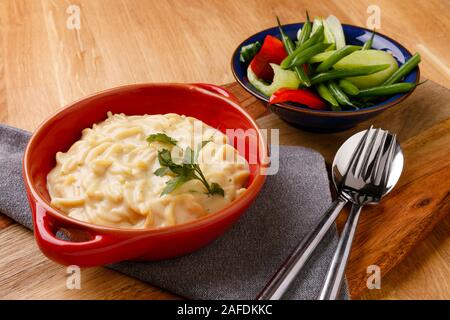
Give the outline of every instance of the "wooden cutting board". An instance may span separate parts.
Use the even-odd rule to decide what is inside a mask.
[[[405,159],[404,170],[398,184],[389,195],[384,198],[380,205],[365,207],[359,223],[346,273],[352,298],[358,298],[367,288],[368,266],[377,265],[381,270],[381,276],[385,275],[403,259],[433,228],[450,210],[450,91],[432,81],[428,81],[416,89],[414,93],[402,103],[386,111],[377,117],[362,123],[356,127],[347,131],[329,134],[305,132],[286,124],[276,116],[268,112],[265,106],[236,83],[229,84],[225,86],[238,98],[242,105],[257,121],[261,128],[280,128],[280,144],[299,145],[315,149],[324,156],[329,170],[336,151],[345,140],[356,132],[366,129],[372,124],[375,128],[380,127],[396,133],[404,152]],[[347,212],[338,218],[338,227],[342,228]]]
[[[321,153],[329,166],[339,146],[353,133],[367,128],[372,124],[397,133],[405,154],[405,165],[403,174],[395,189],[377,206],[364,208],[358,228],[347,271],[347,277],[352,298],[357,299],[366,289],[367,274],[366,270],[369,265],[378,265],[381,269],[381,276],[384,276],[404,258],[432,229],[450,210],[449,194],[450,188],[450,90],[429,81],[422,85],[403,103],[385,112],[379,116],[348,131],[330,134],[321,134],[302,131],[287,124],[267,111],[264,105],[251,96],[236,83],[225,85],[239,100],[241,104],[257,121],[262,128],[280,128],[280,144],[300,145],[314,149]],[[66,272],[63,268],[49,261],[40,254],[33,241],[29,241],[28,231],[14,224],[12,220],[0,213],[0,230],[9,230],[0,235],[1,240],[6,242],[2,265],[9,266],[3,279],[15,279],[10,281],[0,279],[0,286],[5,290],[18,291],[10,297],[36,297],[28,287],[21,288],[23,279],[16,274],[28,270],[34,270],[27,273],[28,278],[32,276],[39,285],[36,292],[45,292],[38,297],[68,298],[73,299],[87,298],[156,299],[172,299],[177,297],[163,290],[147,285],[104,268],[90,268],[83,271],[83,291],[71,291],[64,288]],[[16,250],[18,240],[23,251],[18,252],[27,252],[27,259],[18,259]],[[345,212],[337,222],[341,226],[345,221]],[[114,283],[115,291],[111,291],[111,283]]]

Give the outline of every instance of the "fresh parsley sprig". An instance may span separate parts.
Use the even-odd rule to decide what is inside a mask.
[[[157,134],[152,134],[148,136],[146,140],[150,143],[155,142],[159,142],[166,143],[174,145],[176,145],[178,141],[168,136],[164,133],[155,133]]]
[[[200,142],[195,152],[188,146],[185,150],[182,164],[175,163],[172,159],[171,152],[167,149],[158,150],[158,160],[161,166],[154,173],[155,175],[163,177],[167,174],[172,173],[175,177],[168,181],[160,196],[170,193],[183,184],[194,179],[201,181],[207,191],[206,194],[211,195],[219,195],[224,196],[224,191],[219,184],[214,182],[210,184],[205,177],[198,163],[197,162],[200,150],[211,140],[208,140]],[[146,139],[150,143],[155,141],[164,142],[175,145],[178,142],[174,139],[162,133],[158,133],[150,136]]]

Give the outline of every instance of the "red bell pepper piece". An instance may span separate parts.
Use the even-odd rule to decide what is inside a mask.
[[[302,66],[305,73],[308,74],[309,74],[310,69],[308,65],[309,64],[303,64]]]
[[[274,75],[273,70],[269,64],[271,63],[280,64],[283,59],[287,57],[287,53],[281,40],[271,35],[267,35],[264,41],[262,46],[250,63],[250,66],[255,75],[259,78],[268,81],[272,81]]]
[[[285,102],[293,102],[305,105],[313,109],[326,109],[326,103],[317,95],[311,91],[306,89],[295,89],[281,88],[272,94],[269,100],[269,104],[273,104]]]

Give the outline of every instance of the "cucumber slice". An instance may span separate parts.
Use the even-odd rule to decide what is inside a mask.
[[[390,53],[380,50],[365,50],[363,51],[356,51],[345,57],[336,63],[333,67],[335,69],[349,69],[362,66],[374,65],[389,64],[390,66],[386,69],[370,75],[364,76],[350,77],[345,79],[351,82],[360,89],[364,89],[380,85],[399,68],[397,62]]]
[[[323,25],[322,20],[320,17],[315,17],[317,18],[314,18],[311,31],[311,36],[316,32],[320,25]]]
[[[332,44],[336,42],[335,41],[334,36],[331,30],[330,26],[326,21],[326,20],[321,17],[316,17],[315,19],[314,17],[311,34],[312,36],[322,24],[324,31],[324,38],[323,42]]]
[[[324,61],[333,54],[336,50],[331,50],[329,51],[325,51],[321,53],[314,55],[310,60],[309,58],[308,63],[312,64],[315,63],[319,63]]]
[[[340,22],[337,17],[331,15],[325,20],[330,29],[333,34],[336,46],[336,49],[340,49],[344,47],[346,45],[345,40],[345,38],[342,26]]]
[[[335,43],[335,38],[331,28],[330,25],[326,19],[322,19],[322,23],[324,27],[324,43],[328,43],[332,44]],[[338,47],[337,49],[339,49]]]
[[[249,66],[247,69],[247,76],[251,84],[260,92],[269,98],[275,90],[276,91],[281,88],[286,88],[295,89],[299,87],[300,81],[297,75],[294,71],[282,69],[279,65],[271,63],[270,65],[274,72],[274,77],[273,81],[270,85],[257,78],[257,77]]]
[[[299,28],[297,34],[296,39],[299,40],[302,28]]]

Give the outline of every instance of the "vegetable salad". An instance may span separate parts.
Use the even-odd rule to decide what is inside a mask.
[[[391,53],[381,50],[372,49],[374,32],[369,40],[361,46],[355,45],[347,45],[341,23],[336,17],[332,15],[325,19],[318,17],[311,21],[306,11],[306,21],[298,31],[296,39],[289,38],[283,30],[280,20],[277,18],[281,39],[271,35],[267,35],[262,44],[258,42],[252,43],[242,47],[240,53],[240,62],[248,64],[247,75],[250,83],[261,93],[269,98],[269,103],[273,104],[285,102],[294,102],[313,109],[338,111],[345,110],[353,110],[374,105],[378,99],[399,93],[404,93],[413,89],[417,84],[400,81],[420,63],[420,55],[416,53],[400,67]]]

